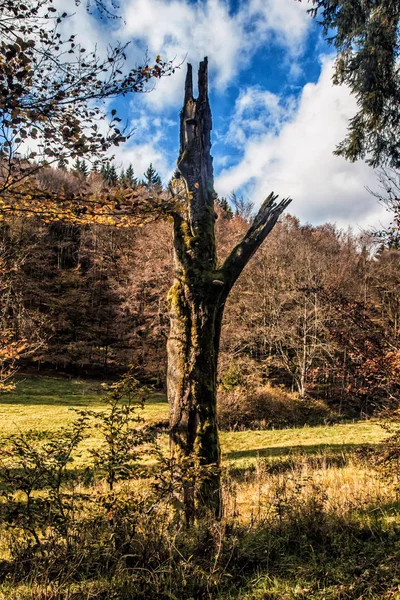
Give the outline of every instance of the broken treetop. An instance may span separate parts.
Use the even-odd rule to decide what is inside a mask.
[[[184,105],[181,112],[180,123],[180,153],[178,161],[178,168],[187,182],[189,191],[192,195],[190,209],[193,225],[201,217],[206,206],[213,206],[214,200],[213,173],[212,158],[210,153],[211,145],[210,133],[212,128],[212,119],[208,96],[208,61],[206,57],[199,65],[198,78],[198,90],[199,94],[196,100],[193,96],[193,89],[192,66],[188,63],[185,87]]]

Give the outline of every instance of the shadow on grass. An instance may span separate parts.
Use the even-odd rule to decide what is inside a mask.
[[[224,454],[224,458],[230,460],[234,460],[246,458],[271,457],[310,455],[319,453],[336,454],[354,453],[359,449],[367,446],[364,444],[344,443],[342,444],[326,444],[304,445],[273,447],[266,447],[255,449],[235,451]],[[378,444],[367,444],[368,448],[378,447]]]
[[[84,395],[79,394],[66,396],[39,395],[34,395],[30,393],[23,397],[17,397],[10,394],[5,394],[0,397],[0,406],[53,406],[80,407],[91,407],[96,406],[98,409],[104,406],[102,402],[104,395],[101,391],[98,394]],[[156,404],[166,404],[165,397],[159,397],[155,396],[146,400],[144,406]]]
[[[11,392],[0,395],[0,405],[14,405],[33,406],[37,405],[58,406],[85,407],[89,405],[97,404],[101,405],[105,392],[100,383],[96,381],[89,382],[80,380],[73,380],[39,377],[27,377],[16,381],[16,389]],[[160,393],[156,393],[146,400],[146,404],[151,404],[164,403],[166,400],[164,395]]]
[[[272,474],[284,473],[300,469],[306,466],[314,470],[330,468],[344,468],[356,457],[360,462],[369,463],[371,458],[380,446],[379,444],[318,444],[310,446],[299,446],[272,448],[264,448],[246,451],[232,452],[224,456],[230,461],[229,468],[229,476],[237,481],[249,480],[255,477],[260,469],[265,473]],[[235,461],[241,459],[256,459],[249,463],[237,465]]]
[[[106,482],[107,472],[99,466],[95,467],[89,463],[87,466],[69,466],[66,471],[63,477],[62,488],[63,493],[71,493],[77,497],[81,494],[76,491],[76,486],[83,486],[83,496],[89,494],[98,487],[98,485]],[[121,481],[125,481],[146,482],[159,475],[159,469],[157,464],[137,463],[136,468],[131,470],[131,477]],[[37,480],[33,489],[34,495],[45,490],[50,491],[51,488],[43,476],[42,480]],[[8,470],[7,474],[10,479],[23,477],[27,474],[21,468],[13,468]],[[9,485],[4,482],[0,471],[0,494],[6,490]],[[24,496],[21,504],[22,506],[25,500]],[[18,500],[21,501],[21,496]]]
[[[315,514],[311,512],[286,520],[274,530],[257,528],[240,558],[243,565],[243,578],[248,580],[236,591],[230,591],[229,600],[238,600],[243,598],[276,600],[298,598],[304,600],[359,600],[363,598],[372,600],[400,598],[400,551],[398,537],[399,503],[389,503],[378,506],[371,504],[361,513],[357,511],[345,518],[327,514]],[[387,516],[393,516],[393,522],[388,523]],[[248,552],[255,547],[258,552]],[[373,516],[373,520],[362,518]]]

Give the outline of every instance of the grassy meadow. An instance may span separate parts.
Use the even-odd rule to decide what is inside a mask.
[[[104,410],[104,390],[99,382],[91,380],[27,376],[18,378],[15,391],[0,396],[0,419],[2,426],[0,435],[5,436],[30,430],[45,432],[52,432],[71,423],[76,417],[76,410],[88,409],[93,410]],[[229,432],[221,432],[222,451],[227,459],[241,465],[251,464],[261,457],[281,457],[299,451],[306,453],[313,453],[326,450],[330,452],[348,452],[365,444],[371,445],[379,444],[386,434],[376,421],[359,421],[351,423],[328,426],[304,427],[297,429],[260,430]],[[146,402],[140,414],[146,423],[154,423],[165,422],[168,418],[168,405],[164,395],[155,393]]]
[[[71,423],[76,417],[76,410],[88,409],[93,410],[101,410],[104,406],[103,399],[105,394],[100,382],[91,380],[29,376],[25,377],[20,376],[16,381],[16,390],[0,396],[0,419],[2,423],[2,436],[30,430],[43,431],[54,431]],[[146,405],[143,411],[143,418],[147,421],[161,420],[168,417],[168,407],[164,396],[160,394],[155,394]]]
[[[157,504],[156,508],[139,513],[129,544],[129,549],[113,563],[111,550],[103,550],[83,572],[70,557],[71,571],[59,566],[57,552],[41,557],[37,566],[24,577],[4,567],[14,557],[6,547],[7,536],[3,537],[0,573],[3,566],[7,574],[0,585],[0,600],[90,600],[130,600],[136,598],[286,600],[302,599],[331,600],[400,599],[400,518],[396,477],[384,477],[371,458],[371,452],[379,450],[387,434],[377,421],[361,421],[333,425],[280,430],[221,432],[223,458],[225,515],[222,523],[200,524],[190,534],[170,508]],[[1,436],[33,430],[40,432],[52,432],[72,422],[76,415],[73,409],[89,408],[96,411],[103,408],[101,387],[97,382],[39,377],[19,378],[16,390],[0,397]],[[168,407],[164,397],[156,394],[147,401],[143,414],[146,423],[161,423],[168,418]],[[83,447],[97,446],[96,432],[92,431]],[[82,565],[88,558],[82,548],[76,563]],[[88,457],[84,450],[78,459],[83,465]],[[96,498],[100,490],[92,488],[90,493]],[[109,565],[106,572],[100,566],[105,560]],[[142,484],[135,482],[136,491]]]

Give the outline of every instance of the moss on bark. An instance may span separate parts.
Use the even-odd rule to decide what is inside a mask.
[[[199,65],[199,98],[193,99],[192,69],[189,64],[185,88],[185,102],[181,113],[180,152],[178,167],[186,183],[187,203],[182,213],[174,213],[174,246],[175,280],[168,296],[171,326],[167,347],[168,353],[168,395],[171,413],[170,420],[171,452],[174,456],[192,468],[193,477],[187,477],[183,487],[184,500],[187,522],[193,521],[195,515],[209,510],[219,518],[222,513],[220,478],[220,450],[218,433],[216,400],[217,366],[223,309],[229,292],[244,266],[272,228],[288,201],[276,205],[273,193],[264,203],[244,239],[232,252],[221,269],[216,270],[215,219],[212,158],[210,152],[211,113],[208,101],[207,84],[207,59]]]

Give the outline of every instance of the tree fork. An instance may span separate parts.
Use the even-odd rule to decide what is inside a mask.
[[[174,212],[174,255],[175,279],[168,296],[171,327],[167,345],[168,359],[167,385],[170,408],[170,427],[171,455],[198,474],[197,480],[189,476],[183,486],[186,519],[189,524],[196,516],[210,511],[219,519],[222,515],[220,472],[220,451],[217,420],[216,396],[218,355],[223,311],[228,294],[244,267],[271,230],[291,200],[287,199],[277,203],[273,193],[268,196],[243,239],[232,251],[221,268],[217,268],[217,259],[215,239],[215,197],[211,151],[212,120],[208,97],[208,65],[206,57],[200,64],[198,75],[198,99],[193,98],[192,66],[188,65],[185,87],[184,105],[180,117],[180,149],[178,168],[186,189],[185,205],[180,212]]]

